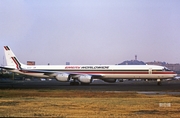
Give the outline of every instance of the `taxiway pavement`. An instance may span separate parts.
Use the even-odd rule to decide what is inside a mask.
[[[69,82],[61,82],[54,80],[48,81],[50,80],[42,81],[21,81],[17,80],[11,81],[2,81],[1,79],[0,84],[0,89],[52,89],[71,90],[78,90],[97,91],[142,91],[140,92],[149,91],[153,91],[176,92],[180,92],[180,80],[167,81],[163,81],[161,86],[158,86],[156,82],[150,81],[129,81],[113,83],[107,83],[100,81],[96,81],[89,85],[85,85],[71,86],[70,87]]]

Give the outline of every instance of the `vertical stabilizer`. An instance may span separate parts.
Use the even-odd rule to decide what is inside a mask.
[[[20,70],[21,69],[21,65],[22,65],[18,60],[12,51],[8,46],[4,46],[4,50],[7,64],[7,66],[14,66],[18,69]]]

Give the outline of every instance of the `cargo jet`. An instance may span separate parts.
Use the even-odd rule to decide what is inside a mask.
[[[159,84],[160,86],[162,78],[163,79],[173,78],[178,75],[174,72],[165,67],[161,66],[153,65],[26,65],[21,63],[17,58],[12,51],[8,46],[4,46],[5,55],[7,64],[7,66],[1,66],[1,68],[6,69],[9,71],[25,75],[42,78],[54,78],[62,82],[70,82],[70,85],[75,85],[84,84],[88,84],[92,83],[93,79],[98,79],[111,83],[116,82],[117,79],[153,79],[157,80],[158,86]]]

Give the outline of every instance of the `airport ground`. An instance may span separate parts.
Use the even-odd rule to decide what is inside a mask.
[[[36,80],[30,81],[13,81],[9,80],[7,81],[1,80],[0,85],[0,116],[3,117],[67,117],[130,117],[150,117],[167,118],[171,117],[178,118],[180,117],[180,80],[168,81],[163,81],[161,86],[157,86],[157,83],[152,81],[151,82],[141,81],[129,81],[118,83],[113,83],[111,84],[100,81],[96,81],[92,84],[88,86],[70,86],[69,83],[64,83],[53,80],[49,81],[40,81]]]
[[[176,91],[180,92],[180,80],[164,81],[162,81],[162,85],[161,86],[157,86],[157,82],[155,81],[128,81],[112,83],[108,83],[98,80],[94,81],[92,84],[85,86],[87,85],[71,86],[70,87],[69,82],[60,82],[53,79],[50,81],[48,80],[44,81],[40,81],[40,79],[24,80],[25,81],[20,80],[2,79],[0,79],[0,89],[8,89],[6,88],[13,89],[50,89],[69,90],[76,90],[95,91],[165,91],[176,92]]]

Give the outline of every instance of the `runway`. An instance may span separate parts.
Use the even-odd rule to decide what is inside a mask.
[[[156,91],[165,92],[179,92],[180,94],[180,80],[167,81],[163,81],[161,86],[158,86],[156,82],[150,81],[130,81],[111,83],[107,83],[100,81],[95,81],[91,84],[89,85],[85,85],[71,86],[70,87],[69,82],[61,82],[54,80],[48,81],[50,80],[44,81],[35,80],[31,81],[9,80],[1,80],[0,83],[0,89],[51,89],[70,90],[75,90],[94,91],[129,91],[148,92]]]

